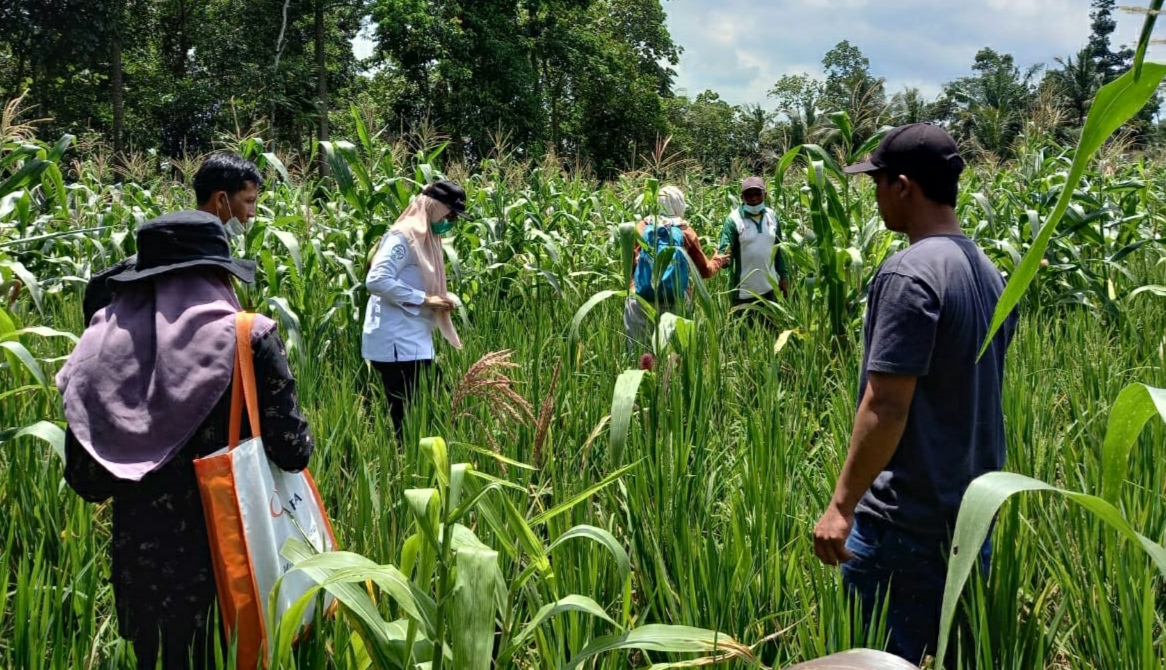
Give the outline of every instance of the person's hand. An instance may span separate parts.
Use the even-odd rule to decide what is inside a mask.
[[[827,565],[834,566],[849,560],[854,556],[844,547],[854,522],[853,512],[844,515],[832,502],[821,517],[814,530],[814,551],[818,558]]]
[[[450,299],[444,296],[432,295],[427,295],[422,303],[424,307],[439,312],[449,312],[456,309],[456,303]]]

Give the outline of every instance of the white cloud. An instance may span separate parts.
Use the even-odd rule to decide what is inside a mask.
[[[873,74],[886,78],[889,94],[909,86],[919,88],[926,96],[937,96],[945,82],[970,74],[975,53],[984,46],[1013,55],[1021,68],[1074,54],[1086,44],[1090,30],[1090,0],[669,0],[664,3],[673,40],[683,48],[675,87],[693,95],[710,88],[731,104],[758,103],[773,107],[765,95],[780,75],[806,72],[821,76],[823,54],[844,38],[859,47],[870,61]],[[1135,43],[1142,24],[1142,16],[1118,13],[1114,46]],[[1151,47],[1150,57],[1166,58],[1166,47]]]

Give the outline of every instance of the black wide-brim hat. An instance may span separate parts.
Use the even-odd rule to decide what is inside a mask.
[[[133,268],[109,277],[108,281],[124,283],[149,279],[163,274],[199,267],[220,267],[248,284],[254,281],[256,266],[255,262],[232,258],[224,225],[217,216],[201,211],[183,211],[165,215],[144,223],[137,231],[137,258]]]

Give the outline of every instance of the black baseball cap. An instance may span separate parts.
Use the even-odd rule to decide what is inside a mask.
[[[868,173],[883,170],[892,170],[910,176],[940,172],[958,176],[965,166],[965,160],[960,156],[957,144],[947,131],[941,127],[927,123],[917,123],[897,127],[888,132],[866,161],[847,166],[842,170],[848,174]]]
[[[466,195],[464,189],[454,182],[446,180],[442,180],[430,185],[423,190],[421,194],[436,200],[449,207],[456,216],[461,217],[466,214]]]

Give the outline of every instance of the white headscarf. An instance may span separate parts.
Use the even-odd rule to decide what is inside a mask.
[[[447,286],[441,237],[432,232],[430,223],[444,206],[439,201],[424,195],[418,195],[392,226],[392,230],[401,232],[414,253],[425,290],[429,294],[447,296]],[[461,349],[462,345],[448,312],[438,311],[433,314],[438,329],[446,340],[456,348]]]
[[[669,185],[660,189],[658,193],[658,202],[662,208],[662,212],[668,216],[678,219],[683,217],[686,209],[686,204],[683,192],[677,187],[673,185]]]

